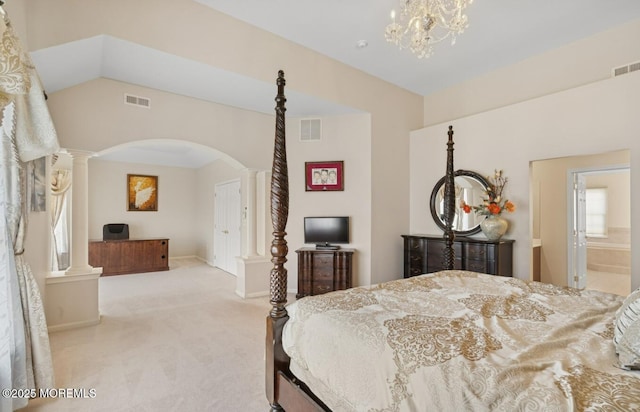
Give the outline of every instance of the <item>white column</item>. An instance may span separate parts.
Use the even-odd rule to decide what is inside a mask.
[[[270,221],[265,214],[268,209],[266,202],[269,197],[270,187],[267,183],[270,172],[259,172],[255,170],[245,169],[243,175],[243,184],[245,196],[245,215],[244,230],[247,256],[238,259],[238,271],[236,285],[236,293],[243,298],[249,298],[269,295],[269,273],[273,265],[270,260],[271,256],[265,256],[266,240],[265,232],[269,232],[269,247],[272,231]],[[268,229],[265,225],[268,220]]]
[[[73,157],[72,184],[71,188],[72,194],[71,211],[72,209],[71,230],[71,257],[70,266],[66,273],[68,275],[91,273],[93,268],[88,263],[88,159],[94,155],[91,152],[67,149],[66,151]]]
[[[257,231],[256,226],[256,177],[257,171],[252,169],[245,169],[244,172],[246,180],[246,204],[245,208],[246,228],[247,250],[246,248],[247,257],[252,257],[257,255],[256,246],[256,235]]]

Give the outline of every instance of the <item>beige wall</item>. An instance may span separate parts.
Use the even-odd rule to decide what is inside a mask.
[[[194,226],[194,231],[191,238],[195,245],[196,255],[212,265],[214,262],[214,246],[213,242],[214,224],[214,203],[215,185],[221,183],[241,178],[242,171],[223,160],[218,160],[210,164],[201,168],[196,171],[196,189],[193,200],[196,207],[196,214],[191,218],[195,219]],[[243,200],[243,205],[247,202]]]
[[[176,139],[198,144],[214,149],[225,154],[225,158],[232,159],[248,167],[261,168],[271,168],[270,157],[264,154],[272,151],[272,139],[274,124],[273,116],[212,103],[108,79],[100,78],[51,94],[48,103],[62,148],[79,149],[96,152],[134,141],[153,139]],[[124,93],[151,98],[151,108],[147,109],[124,104]]]
[[[531,162],[531,186],[538,189],[539,200],[532,206],[531,211],[533,227],[539,228],[539,231],[533,231],[532,236],[540,240],[542,245],[540,267],[541,281],[562,285],[567,285],[568,261],[568,223],[567,219],[568,203],[568,172],[593,168],[614,167],[629,164],[629,150],[610,152],[594,155],[588,155],[564,157],[545,160],[539,160]],[[629,181],[627,177],[626,193],[618,195],[616,203],[620,203],[619,211],[627,210],[626,227],[629,227]]]
[[[199,169],[190,169],[105,161],[97,157],[89,160],[89,237],[96,240],[102,238],[102,226],[107,223],[129,223],[131,238],[170,237],[170,257],[197,256],[210,263],[213,262],[214,189],[216,184],[242,177],[243,172],[238,163],[219,160]],[[295,290],[297,286],[297,257],[294,250],[303,246],[302,231],[302,217],[314,215],[351,215],[352,230],[350,247],[357,249],[354,265],[354,284],[369,284],[371,280],[370,262],[371,258],[371,228],[369,224],[371,217],[371,204],[367,201],[371,196],[370,115],[346,115],[321,118],[323,135],[320,142],[303,142],[299,140],[300,119],[289,118],[287,124],[289,172],[290,178],[290,203],[295,206],[291,211],[288,225],[290,289]],[[345,166],[345,191],[325,193],[305,192],[304,187],[304,162],[343,159]],[[127,212],[126,207],[126,175],[130,173],[157,175],[159,179],[159,212]],[[271,150],[262,153],[271,160]]]
[[[299,141],[300,119],[290,119],[287,124],[290,201],[291,206],[287,228],[289,251],[289,277],[288,288],[297,290],[297,256],[293,251],[304,246],[303,229],[303,217],[308,216],[350,216],[350,244],[343,246],[357,249],[354,258],[354,271],[353,284],[358,285],[367,285],[377,282],[372,274],[372,228],[370,223],[372,218],[372,206],[370,200],[372,195],[371,180],[372,169],[370,131],[372,118],[368,115],[346,115],[322,118],[322,141]],[[344,191],[326,192],[305,192],[305,161],[338,161],[344,161]],[[380,273],[387,276],[401,277],[401,261],[394,271]],[[395,230],[400,230],[396,222]],[[397,255],[399,250],[393,250]]]
[[[496,168],[502,169],[509,178],[508,196],[516,203],[518,210],[508,217],[511,225],[506,237],[516,239],[514,253],[514,271],[517,277],[526,279],[530,277],[530,260],[532,236],[530,162],[536,160],[578,155],[588,155],[630,149],[631,202],[636,205],[640,200],[640,191],[634,189],[634,182],[640,181],[640,168],[632,167],[640,161],[640,123],[635,110],[638,90],[640,90],[640,72],[594,83],[494,110],[421,129],[411,134],[410,226],[413,233],[441,233],[429,215],[428,197],[432,187],[445,171],[446,130],[449,123],[455,127],[455,167],[477,171],[482,174],[489,174]],[[632,288],[640,287],[640,217],[631,215],[632,259]]]
[[[516,103],[609,78],[612,68],[635,62],[639,60],[637,41],[640,36],[640,19],[629,23],[525,60],[513,65],[490,72],[425,97],[424,106],[424,126],[433,125]]]
[[[409,132],[422,125],[423,98],[276,36],[253,27],[190,0],[154,1],[148,0],[104,2],[99,0],[73,1],[29,0],[25,6],[29,49],[33,51],[63,43],[105,34],[273,84],[278,70],[283,68],[287,81],[287,90],[293,90],[358,109],[371,115],[368,157],[375,167],[367,181],[360,183],[370,187],[367,198],[360,198],[361,204],[370,204],[371,214],[363,216],[369,229],[375,235],[368,257],[372,283],[398,278],[402,269],[401,251],[388,243],[408,230]],[[100,79],[72,88],[54,93],[49,102],[63,147],[90,150],[99,150],[120,143],[147,138],[184,139],[214,147],[250,168],[270,169],[273,134],[273,120],[237,110],[176,97],[165,105],[162,98],[167,94],[104,79]],[[153,114],[128,113],[121,103],[124,91],[152,98]],[[342,154],[338,149],[330,158],[339,158]]]
[[[199,189],[196,185],[196,170],[194,169],[104,161],[94,158],[89,160],[89,239],[102,239],[103,225],[109,223],[128,223],[130,238],[169,238],[169,257],[196,256],[197,246],[193,235],[197,228],[195,195]],[[158,175],[158,212],[127,211],[127,174]]]

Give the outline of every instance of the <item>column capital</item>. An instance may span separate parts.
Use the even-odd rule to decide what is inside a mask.
[[[261,169],[249,168],[246,168],[242,169],[242,172],[247,175],[251,176],[251,175],[255,176],[260,170]]]
[[[68,154],[74,159],[79,158],[77,159],[85,158],[87,159],[95,156],[96,154],[95,152],[83,150],[75,149],[64,148],[63,151]]]

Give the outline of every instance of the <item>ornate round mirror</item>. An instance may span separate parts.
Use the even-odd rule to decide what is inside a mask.
[[[470,205],[477,205],[481,203],[489,184],[485,178],[475,172],[464,170],[458,170],[454,173],[455,191],[455,211],[453,221],[453,230],[456,235],[465,236],[474,234],[480,232],[480,222],[486,217],[476,215],[473,211],[467,214],[460,206],[462,201]],[[431,213],[435,222],[442,230],[446,230],[444,219],[444,185],[445,177],[442,177],[435,185],[431,194],[430,201],[430,205]]]

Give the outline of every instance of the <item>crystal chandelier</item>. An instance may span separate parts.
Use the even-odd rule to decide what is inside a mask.
[[[456,36],[463,33],[468,24],[467,17],[463,12],[474,0],[403,0],[403,5],[397,22],[395,10],[390,11],[392,22],[386,27],[385,34],[386,40],[395,44],[401,49],[409,48],[419,58],[429,57],[433,52],[433,44],[437,43],[450,37],[452,45],[455,44]]]

